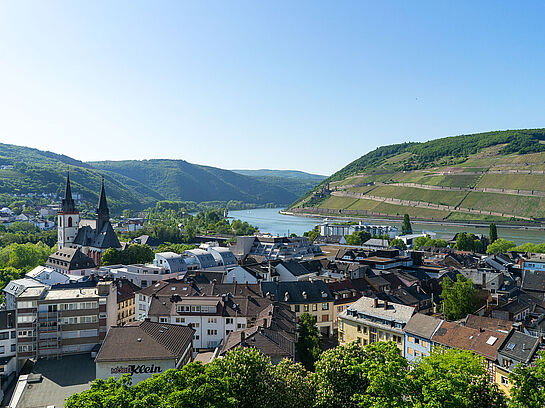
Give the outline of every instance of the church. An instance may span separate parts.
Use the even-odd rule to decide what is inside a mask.
[[[72,197],[69,174],[66,183],[65,197],[62,201],[61,211],[57,212],[58,228],[58,249],[69,248],[76,248],[91,258],[97,266],[100,266],[102,253],[110,248],[121,249],[121,245],[111,224],[109,210],[107,203],[103,177],[101,189],[95,220],[90,220],[80,219],[79,212],[76,208]]]

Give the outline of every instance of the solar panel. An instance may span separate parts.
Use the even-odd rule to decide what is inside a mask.
[[[513,350],[515,348],[515,344],[513,343],[509,343],[506,348],[508,350]]]

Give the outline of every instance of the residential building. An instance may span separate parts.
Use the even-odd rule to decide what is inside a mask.
[[[288,281],[308,280],[311,276],[315,276],[317,273],[307,270],[303,264],[303,263],[293,260],[290,260],[281,262],[274,267],[276,271],[278,276],[278,280],[283,282]]]
[[[501,346],[498,350],[498,359],[495,376],[495,381],[503,392],[509,395],[512,385],[509,380],[509,375],[517,365],[528,365],[535,357],[540,343],[539,338],[517,331],[511,331]]]
[[[439,328],[442,324],[443,320],[420,313],[415,313],[409,320],[405,326],[404,331],[404,349],[403,354],[406,359],[412,362],[417,361],[419,358],[427,356],[432,352],[432,340],[433,335]]]
[[[211,254],[215,260],[217,266],[222,266],[227,267],[234,266],[238,265],[237,259],[230,249],[226,247],[222,247],[218,245],[214,242],[215,243],[206,243],[201,245],[200,248],[205,250]]]
[[[113,279],[126,279],[139,287],[144,288],[153,285],[159,281],[170,279],[177,279],[184,276],[185,272],[178,272],[170,273],[170,269],[163,266],[156,266],[152,264],[135,264],[131,265],[116,265],[102,266],[96,273],[101,276],[110,277]]]
[[[63,247],[48,257],[45,265],[55,270],[64,274],[72,274],[82,276],[89,276],[96,269],[96,263],[88,256],[76,248]]]
[[[334,298],[329,289],[326,283],[320,280],[314,281],[276,282],[261,282],[261,290],[264,296],[273,300],[289,305],[291,310],[295,312],[297,319],[303,313],[307,312],[316,317],[316,323],[321,335],[327,337],[333,334]]]
[[[508,335],[507,333],[482,328],[476,329],[459,325],[451,322],[443,321],[441,325],[435,332],[432,337],[433,346],[440,346],[448,348],[453,348],[472,351],[486,360],[486,367],[490,377],[490,381],[495,381],[498,355],[498,350],[504,342]]]
[[[231,332],[227,337],[221,348],[220,355],[223,355],[229,351],[239,347],[251,347],[258,350],[270,358],[273,364],[277,364],[283,359],[295,360],[296,328],[296,322],[295,313],[290,310],[289,306],[276,303],[269,306],[259,313],[257,320],[253,326],[239,331]]]
[[[112,327],[104,340],[96,357],[96,377],[105,380],[111,377],[119,378],[122,374],[130,374],[133,385],[150,377],[154,374],[159,374],[169,369],[178,369],[192,360],[193,354],[192,342],[194,330],[187,326],[142,321],[133,323],[122,327]]]
[[[207,251],[202,249],[196,248],[197,249],[188,250],[183,252],[185,263],[188,265],[188,269],[196,269],[203,270],[213,268],[220,266],[223,266],[219,263],[223,262],[221,256],[219,256],[220,260],[216,261],[215,257],[211,253]]]
[[[360,293],[349,279],[345,279],[326,283],[334,298],[333,317],[333,326],[335,330],[338,326],[338,315],[347,309],[357,300],[361,297]]]
[[[362,347],[373,342],[384,341],[394,341],[403,354],[404,348],[404,327],[415,312],[415,307],[402,305],[364,296],[359,299],[346,310],[339,315],[339,343],[344,344],[355,341]]]
[[[353,233],[362,231],[367,232],[372,236],[382,236],[386,235],[390,238],[394,238],[397,234],[399,230],[395,227],[386,225],[370,225],[361,221],[357,224],[349,223],[336,223],[326,222],[319,226],[321,236],[331,236],[338,235],[343,236],[350,235]]]
[[[125,278],[114,281],[117,288],[117,325],[122,326],[128,323],[135,321],[135,293],[141,289],[141,288]]]
[[[29,358],[36,359],[42,357],[60,357],[64,355],[88,352],[103,340],[109,327],[116,325],[116,292],[112,282],[102,281],[98,282],[94,281],[73,284],[49,286],[45,285],[21,284],[20,280],[10,282],[4,290],[6,298],[13,297],[16,305],[17,359],[23,361]]]
[[[183,256],[179,254],[172,252],[168,251],[166,252],[162,252],[156,253],[154,258],[153,265],[157,267],[161,267],[166,269],[167,273],[182,273],[188,271],[188,266],[185,261]]]
[[[146,245],[155,250],[161,245],[164,243],[162,242],[156,238],[149,235],[142,235],[138,237],[137,237],[130,241],[134,244]],[[129,226],[131,225],[129,220]]]
[[[49,267],[45,266],[37,266],[32,270],[26,273],[24,277],[35,280],[43,284],[48,285],[66,284],[72,281],[77,281],[77,277],[72,277],[73,279],[68,275],[57,271]]]
[[[12,381],[16,375],[17,366],[16,361],[16,356],[17,334],[15,323],[16,314],[15,310],[2,310],[0,313],[0,383],[2,387]]]

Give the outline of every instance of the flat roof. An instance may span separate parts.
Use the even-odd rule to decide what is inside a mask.
[[[98,292],[96,288],[85,288],[65,289],[61,289],[57,290],[53,287],[48,292],[44,298],[44,300],[61,300],[66,299],[89,298],[95,298],[99,297]]]
[[[26,381],[26,375],[20,376],[15,389],[10,405],[19,408],[32,408],[52,406],[57,407],[64,407],[65,399],[75,393],[79,393],[90,388],[90,383],[96,379],[96,367],[94,362],[89,353],[85,354],[66,356],[59,360],[51,359],[52,360],[41,359],[37,361],[31,371],[32,374],[42,374],[42,380],[38,382],[34,382],[30,384]]]

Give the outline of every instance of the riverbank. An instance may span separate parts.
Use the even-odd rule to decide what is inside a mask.
[[[393,216],[387,217],[365,216],[366,215],[356,216],[322,215],[318,216],[317,214],[301,212],[294,212],[286,210],[280,210],[279,213],[284,215],[320,219],[325,218],[344,221],[358,221],[365,220],[383,222],[397,222],[402,221],[403,217],[397,217]],[[427,220],[418,218],[412,218],[420,224],[440,225],[451,226],[462,226],[480,228],[488,228],[491,222],[473,221],[450,221],[446,220],[442,221]],[[545,231],[545,224],[506,224],[499,221],[493,222],[499,227],[507,229],[528,230]]]

